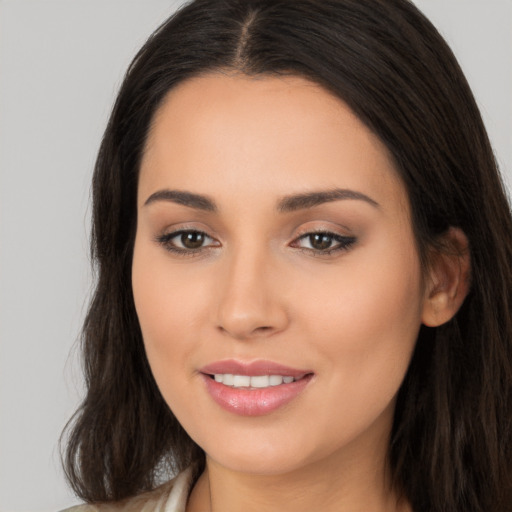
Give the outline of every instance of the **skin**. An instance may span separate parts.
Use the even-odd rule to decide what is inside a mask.
[[[345,104],[315,84],[297,77],[257,77],[216,73],[192,79],[171,90],[154,119],[141,167],[138,195],[138,222],[133,261],[133,292],[149,363],[164,398],[186,431],[207,453],[207,468],[193,489],[186,512],[212,510],[233,511],[385,511],[410,510],[405,502],[399,504],[390,486],[386,457],[397,391],[405,375],[421,324],[438,325],[453,316],[465,292],[460,265],[442,257],[426,277],[421,269],[412,230],[408,196],[386,149]],[[288,404],[267,415],[250,417],[236,415],[219,407],[208,394],[198,369],[221,359],[268,360],[296,368],[310,368],[315,375],[304,391]],[[282,213],[276,206],[285,196],[347,188],[371,199],[341,199]],[[147,203],[149,197],[163,190],[178,190],[207,196],[217,205],[214,212],[159,197]],[[339,251],[314,250],[307,232],[327,232],[354,240]],[[202,248],[179,253],[170,251],[182,238],[171,234],[181,230],[206,232]],[[452,230],[453,239],[464,245],[463,236]],[[332,249],[340,244],[331,236]]]

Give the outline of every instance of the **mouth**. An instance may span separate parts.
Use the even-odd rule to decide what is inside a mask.
[[[206,366],[200,370],[207,391],[211,398],[223,409],[235,414],[245,416],[257,416],[269,414],[299,397],[313,379],[314,372],[302,369],[296,369],[267,361],[259,361],[248,363],[230,360],[217,362]]]
[[[219,383],[230,387],[242,389],[263,389],[281,385],[299,381],[300,380],[311,374],[309,373],[302,374],[296,377],[288,375],[279,375],[275,374],[269,375],[239,375],[227,373],[220,373],[216,374],[207,374],[207,376]]]

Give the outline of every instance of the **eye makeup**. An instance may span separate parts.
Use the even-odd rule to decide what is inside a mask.
[[[221,247],[221,243],[203,231],[192,229],[181,229],[158,235],[154,240],[167,251],[180,256],[191,256],[196,255],[205,251]],[[308,231],[295,238],[288,246],[298,249],[310,254],[322,256],[327,256],[344,251],[349,250],[357,240],[355,236],[345,236],[324,229]]]

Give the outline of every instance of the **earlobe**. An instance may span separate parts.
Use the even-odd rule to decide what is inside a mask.
[[[431,327],[437,327],[451,320],[461,306],[469,291],[471,268],[469,245],[467,238],[463,231],[458,228],[451,227],[443,236],[443,250],[435,249],[431,257],[430,269],[426,285],[422,316],[422,324]]]

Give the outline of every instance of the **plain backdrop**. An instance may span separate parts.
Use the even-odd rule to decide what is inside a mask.
[[[78,502],[66,487],[60,466],[57,443],[61,430],[76,407],[83,389],[75,346],[91,286],[88,255],[89,184],[95,156],[114,97],[128,63],[150,33],[182,2],[167,0],[0,0],[0,512],[53,512]],[[417,0],[417,4],[443,33],[461,62],[480,106],[506,180],[512,184],[512,0]]]

